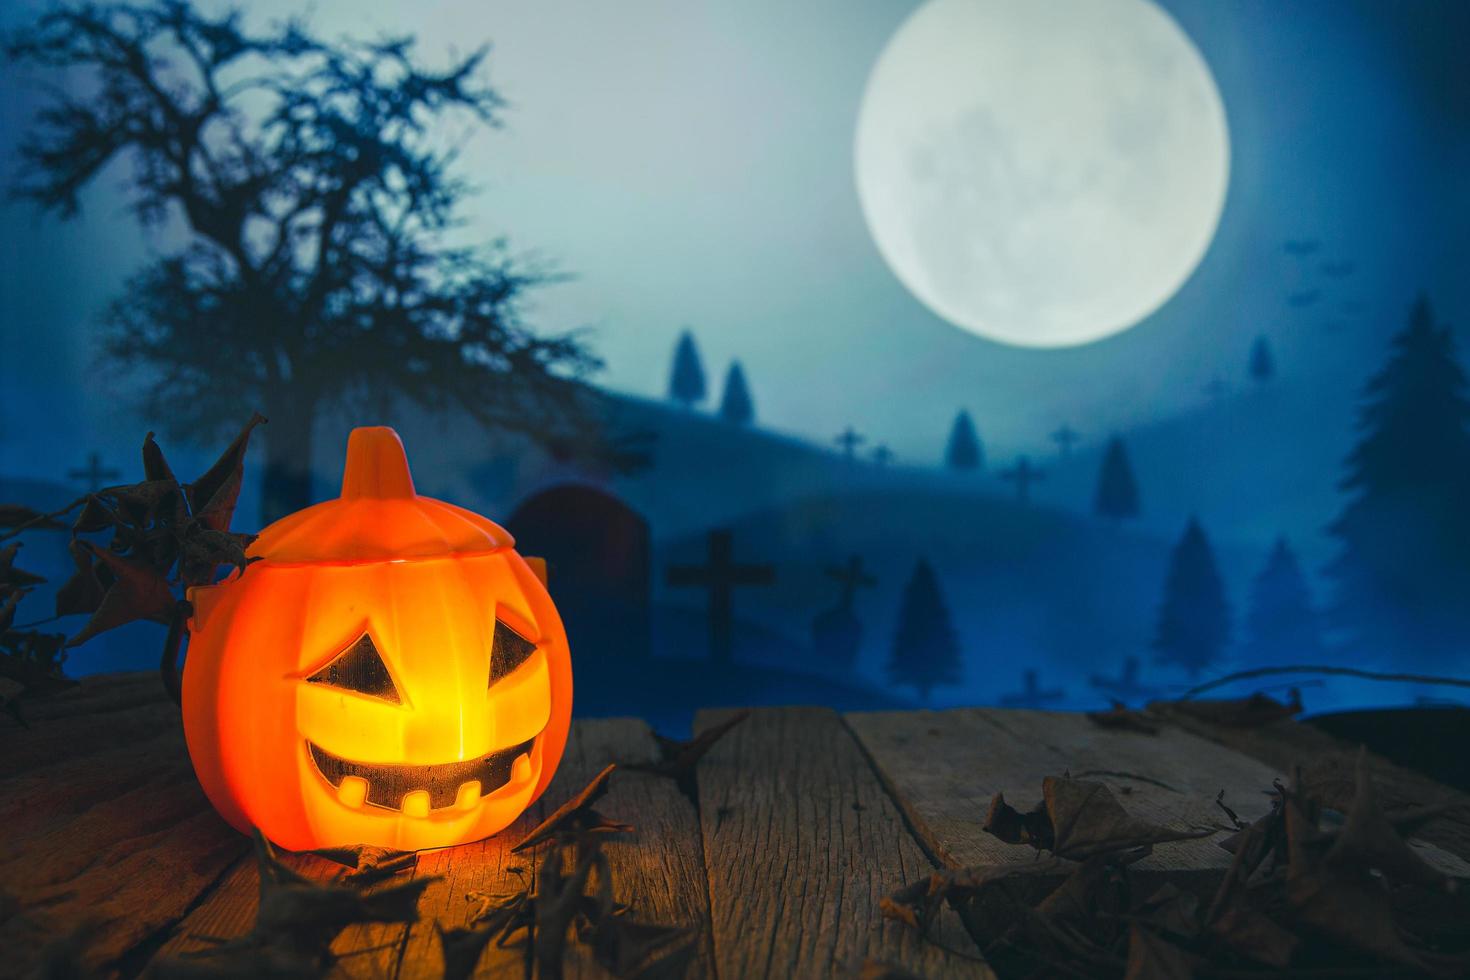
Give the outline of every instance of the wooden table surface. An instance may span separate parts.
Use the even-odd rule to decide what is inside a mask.
[[[1246,821],[1265,813],[1271,783],[1295,766],[1326,800],[1350,800],[1353,750],[1293,721],[1241,732],[1183,716],[1156,734],[1101,729],[1078,714],[990,709],[846,714],[818,708],[758,709],[700,761],[692,799],[667,777],[623,770],[597,809],[637,830],[607,845],[617,893],[643,920],[691,927],[699,938],[687,976],[792,977],[856,975],[871,960],[924,976],[990,977],[960,922],[944,921],[936,945],[878,914],[882,896],[941,867],[1030,861],[1031,851],[1002,843],[981,830],[992,794],[1027,809],[1039,799],[1042,777],[1066,773],[1106,783],[1130,811],[1157,823],[1185,827],[1222,823],[1218,794]],[[28,729],[0,719],[0,943],[7,952],[0,975],[20,974],[61,948],[84,946],[89,962],[108,973],[136,976],[154,962],[248,930],[255,914],[258,878],[248,841],[217,818],[195,784],[175,707],[167,701],[155,674],[90,678],[65,695],[27,706]],[[493,839],[421,855],[414,875],[430,876],[414,926],[351,927],[337,941],[341,976],[439,977],[443,965],[436,926],[465,926],[475,907],[469,894],[514,892],[534,869],[535,853],[509,854],[509,846],[610,762],[649,762],[658,754],[648,726],[631,718],[576,721],[567,754],[547,795],[516,825]],[[1137,870],[1184,883],[1217,875],[1229,860],[1217,837],[1159,847]],[[1438,820],[1420,832],[1424,851],[1441,865],[1470,875],[1470,818],[1463,814]],[[1467,797],[1378,759],[1370,761],[1385,802],[1428,804]],[[521,976],[520,952],[490,946],[476,975]],[[309,877],[337,877],[342,867],[312,856],[289,855],[287,863]],[[602,975],[590,961],[573,959],[572,975]],[[727,711],[699,713],[695,730],[717,723]]]

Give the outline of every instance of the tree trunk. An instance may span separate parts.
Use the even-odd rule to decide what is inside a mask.
[[[261,527],[313,503],[311,467],[314,423],[317,406],[317,399],[296,395],[268,400],[267,405],[268,424],[265,428],[266,446],[261,505]]]

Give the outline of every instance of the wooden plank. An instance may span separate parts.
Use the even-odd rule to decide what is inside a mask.
[[[1233,727],[1208,721],[1185,706],[1160,701],[1149,708],[1181,728],[1287,773],[1301,768],[1304,788],[1333,808],[1345,811],[1352,801],[1359,747],[1342,741],[1312,726],[1287,719],[1252,727]],[[1402,767],[1370,752],[1365,760],[1385,808],[1458,804],[1460,808],[1428,822],[1416,831],[1416,838],[1470,861],[1470,794],[1445,786],[1417,772]]]
[[[249,932],[255,921],[258,904],[259,884],[258,866],[253,854],[244,857],[232,867],[219,885],[173,931],[157,952],[154,962],[178,959],[185,960],[216,945],[218,940],[235,938]],[[334,977],[393,977],[399,963],[407,928],[399,924],[365,924],[348,928],[333,943],[333,952],[340,958]],[[342,876],[345,870],[341,865],[309,854],[282,853],[277,856],[287,866],[308,879],[325,882]]]
[[[576,721],[562,765],[546,795],[523,818],[496,837],[462,846],[421,853],[415,875],[437,878],[427,886],[420,903],[421,920],[410,927],[366,926],[346,932],[333,947],[341,960],[338,972],[348,976],[441,977],[442,958],[436,925],[447,929],[466,926],[477,905],[470,900],[474,893],[507,895],[534,879],[537,853],[511,854],[508,849],[545,816],[578,791],[610,761],[650,762],[657,750],[644,722],[625,719]],[[645,774],[621,772],[598,808],[608,816],[634,823],[638,830],[630,839],[610,841],[606,848],[614,870],[615,896],[643,920],[687,926],[700,932],[702,952],[689,976],[709,975],[710,951],[701,840],[694,807],[669,780]],[[256,916],[258,877],[253,860],[245,860],[180,926],[158,955],[175,956],[206,947],[200,936],[231,937],[247,933]],[[476,976],[518,978],[523,975],[523,950],[490,946],[481,957]],[[303,854],[282,857],[302,874],[320,880],[341,874],[338,866]],[[602,976],[601,970],[574,956],[569,964],[568,976]]]
[[[1268,766],[1182,732],[1155,735],[1099,728],[1083,714],[995,709],[958,709],[941,711],[853,713],[845,718],[889,786],[928,850],[949,867],[1023,863],[1035,856],[1029,848],[1007,844],[981,830],[993,795],[1001,792],[1010,804],[1025,811],[1040,801],[1043,777],[1067,774],[1104,783],[1133,816],[1179,830],[1224,825],[1229,822],[1214,803],[1219,792],[1244,821],[1254,820],[1269,811],[1267,792],[1278,774]],[[1156,872],[1198,873],[1202,886],[1227,868],[1231,857],[1212,838],[1161,845],[1133,869],[1144,877]]]
[[[1271,766],[1180,729],[1167,727],[1157,735],[1100,728],[1083,714],[995,709],[956,709],[944,711],[856,713],[845,717],[928,849],[948,867],[1029,862],[1034,854],[1028,847],[1007,844],[982,831],[991,797],[1002,792],[1010,804],[1024,811],[1040,801],[1042,778],[1066,773],[1106,784],[1130,815],[1174,829],[1222,827],[1215,836],[1160,845],[1132,869],[1144,881],[1166,878],[1185,888],[1211,889],[1232,859],[1217,843],[1229,831],[1227,818],[1214,804],[1219,792],[1242,820],[1253,821],[1270,811],[1269,789],[1281,773]],[[1424,856],[1447,872],[1461,873],[1461,862],[1432,848]]]
[[[954,915],[946,909],[936,944],[922,941],[911,929],[880,917],[879,900],[900,885],[935,870],[853,738],[833,711],[814,708],[759,709],[714,747],[697,769],[700,815],[703,829],[717,971],[725,977],[807,977],[856,974],[870,957],[923,976],[993,976],[982,963],[947,951],[946,947],[977,955]],[[701,711],[695,718],[696,730],[720,722],[728,712]]]
[[[7,761],[26,760],[25,766],[10,765],[0,783],[0,889],[0,903],[16,910],[0,924],[0,941],[14,951],[22,972],[47,942],[63,940],[85,922],[94,926],[84,947],[88,964],[105,969],[164,932],[244,852],[244,844],[215,814],[195,782],[186,754],[177,710],[162,694],[124,675],[41,703],[49,710],[26,712],[32,727],[7,732]],[[111,707],[102,712],[57,710],[57,704],[75,694],[74,704]]]
[[[656,757],[657,748],[645,722],[629,719],[596,719],[575,721],[563,761],[545,796],[524,819],[491,841],[422,855],[418,872],[442,877],[427,888],[420,907],[425,919],[412,929],[403,958],[402,977],[439,977],[443,962],[433,922],[447,928],[467,925],[475,906],[468,899],[469,893],[510,894],[535,876],[539,852],[511,855],[508,848],[580,789],[607,764],[650,762]],[[693,804],[682,795],[672,781],[644,773],[618,772],[597,809],[611,818],[635,824],[634,835],[609,841],[604,846],[614,872],[614,898],[631,906],[630,914],[642,921],[684,926],[697,932],[699,947],[688,977],[711,975],[707,900],[699,826]],[[523,969],[522,950],[491,948],[481,957],[478,975],[520,977]],[[568,960],[568,976],[604,976],[601,970],[575,955]]]

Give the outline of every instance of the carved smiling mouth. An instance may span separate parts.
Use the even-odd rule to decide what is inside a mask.
[[[319,772],[338,793],[339,799],[353,807],[369,804],[422,816],[429,810],[457,805],[466,809],[514,779],[522,780],[530,776],[530,754],[535,738],[473,760],[433,765],[364,764],[341,759],[307,740],[311,756]]]

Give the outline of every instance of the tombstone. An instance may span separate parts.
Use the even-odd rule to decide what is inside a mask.
[[[1060,689],[1042,689],[1039,684],[1037,671],[1029,669],[1023,672],[1024,687],[1022,691],[1001,695],[998,702],[1002,707],[1037,709],[1043,707],[1046,703],[1058,700],[1064,697],[1064,691]]]
[[[853,609],[857,589],[875,585],[877,581],[864,571],[860,555],[851,557],[846,565],[826,569],[826,575],[839,583],[841,590],[837,605],[819,613],[812,622],[812,643],[816,660],[820,665],[840,668],[849,673],[855,665],[862,640],[862,626]]]
[[[775,574],[774,566],[767,564],[738,564],[733,559],[733,532],[728,529],[715,529],[708,533],[708,560],[704,566],[671,566],[667,571],[666,583],[672,587],[703,587],[708,593],[709,654],[711,661],[724,666],[733,662],[734,623],[733,600],[734,589],[739,586],[768,585],[774,582]]]
[[[621,662],[646,660],[650,655],[650,617],[651,555],[649,526],[643,517],[615,497],[599,489],[578,485],[563,485],[538,492],[520,504],[506,523],[521,554],[544,558],[548,564],[549,589],[566,627],[576,669],[580,674],[591,668],[599,674]]]

